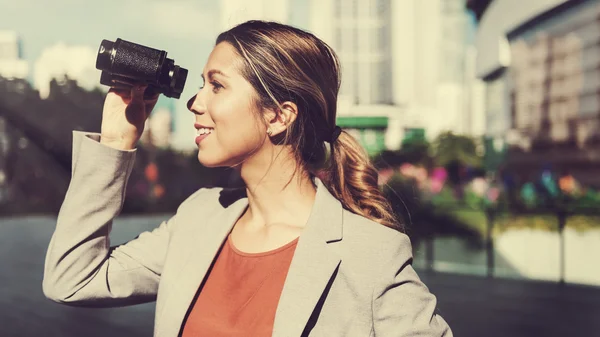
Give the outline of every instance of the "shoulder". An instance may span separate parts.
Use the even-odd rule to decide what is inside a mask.
[[[370,269],[380,269],[392,260],[401,260],[405,262],[412,258],[412,247],[410,239],[407,235],[396,229],[388,227],[359,215],[353,213],[347,210],[343,210],[343,239],[344,253],[349,255],[356,259],[364,261],[368,264]]]

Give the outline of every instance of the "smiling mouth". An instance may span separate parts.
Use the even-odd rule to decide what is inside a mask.
[[[195,142],[198,146],[200,142],[207,137],[212,133],[214,129],[212,128],[199,128],[197,131],[195,139]]]
[[[211,134],[214,129],[212,128],[201,128],[197,130],[197,132],[196,136],[207,135]]]

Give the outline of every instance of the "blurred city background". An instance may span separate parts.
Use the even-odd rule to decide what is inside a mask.
[[[380,171],[380,183],[413,242],[415,268],[438,298],[440,311],[458,336],[600,336],[600,209],[600,0],[177,0],[72,1],[0,0],[0,259],[4,268],[0,272],[0,336],[122,336],[151,336],[154,309],[152,304],[116,309],[72,309],[46,301],[41,292],[44,254],[70,179],[72,130],[99,132],[105,88],[99,84],[100,71],[95,69],[95,58],[101,39],[122,39],[167,51],[170,58],[190,72],[181,100],[161,97],[145,128],[123,210],[111,234],[113,244],[130,240],[142,231],[153,228],[175,211],[178,204],[201,186],[224,186],[236,181],[228,169],[206,169],[197,162],[192,115],[184,105],[201,84],[200,74],[218,33],[248,19],[274,20],[308,30],[330,44],[340,57],[343,69],[337,123],[361,142]]]

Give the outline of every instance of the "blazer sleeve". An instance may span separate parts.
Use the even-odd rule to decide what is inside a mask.
[[[435,313],[437,302],[436,298],[421,281],[412,267],[412,248],[408,236],[396,232],[400,237],[393,235],[394,240],[392,244],[391,256],[387,258],[388,262],[384,265],[373,294],[373,322],[374,336],[383,337],[441,337],[453,337],[452,331],[443,318]]]
[[[74,131],[73,136],[73,160],[71,181],[59,213],[56,226],[47,251],[42,285],[45,296],[56,302],[81,306],[119,306],[136,304],[155,300],[171,231],[176,221],[176,216],[162,223],[154,230],[140,234],[136,239],[117,247],[110,247],[109,235],[114,218],[120,213],[124,199],[126,186],[135,158],[135,151],[121,151],[99,144],[99,135]]]

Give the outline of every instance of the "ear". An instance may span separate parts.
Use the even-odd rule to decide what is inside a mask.
[[[267,128],[272,131],[271,136],[278,135],[286,131],[289,126],[296,120],[298,112],[297,105],[292,102],[287,101],[280,105],[279,111],[271,110],[264,115],[266,116]]]

